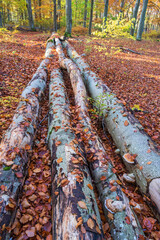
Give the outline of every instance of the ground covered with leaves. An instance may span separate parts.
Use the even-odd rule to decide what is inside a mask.
[[[70,39],[71,44],[75,47],[78,53],[82,54],[90,66],[123,102],[126,106],[139,120],[149,135],[159,144],[160,130],[160,109],[159,98],[160,86],[158,83],[160,79],[160,70],[159,66],[160,58],[160,52],[158,48],[159,43],[150,41],[136,42],[132,40],[122,40],[100,39],[84,37]],[[16,33],[7,32],[0,35],[1,74],[0,89],[0,140],[11,122],[16,108],[20,99],[21,93],[34,74],[44,55],[47,38],[51,35],[46,33],[14,32]],[[31,163],[28,172],[28,176],[25,182],[24,189],[20,202],[15,222],[12,229],[14,239],[52,239],[51,230],[51,200],[50,189],[51,183],[50,156],[46,146],[45,140],[47,135],[47,117],[39,126],[35,143],[32,153]],[[119,155],[114,152],[116,148],[109,134],[104,132],[97,119],[93,119],[93,124],[102,140],[108,155],[114,167],[114,171],[118,176],[120,185],[130,201],[130,205],[135,208],[136,214],[147,237],[151,239],[160,239],[160,226],[149,209],[146,203],[150,201],[146,196],[142,196],[135,184],[129,184],[124,181],[122,177],[126,170]],[[106,239],[111,239],[109,226],[104,216],[101,204],[96,193]],[[44,119],[48,111],[48,91],[47,89],[41,112],[40,121]],[[67,89],[71,103],[73,99],[73,95],[69,82]],[[58,66],[58,58],[55,56],[50,70]],[[121,47],[135,50],[143,55],[135,54]],[[126,222],[130,225],[130,219],[126,218]],[[64,76],[67,85],[67,76]]]

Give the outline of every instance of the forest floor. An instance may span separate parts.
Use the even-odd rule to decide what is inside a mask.
[[[158,148],[160,141],[160,104],[159,100],[160,86],[159,82],[160,80],[160,43],[152,41],[148,41],[136,42],[132,40],[124,39],[99,39],[91,37],[85,36],[70,39],[70,43],[74,46],[78,53],[83,55],[84,58],[88,63],[93,71],[99,75],[107,86],[121,99],[128,109],[139,119],[145,130],[157,144]],[[0,81],[0,140],[11,122],[22,92],[25,87],[32,77],[44,56],[47,38],[51,35],[44,33],[37,33],[23,32],[11,33],[9,32],[4,34],[0,34],[0,58],[1,56]],[[37,139],[34,148],[35,153],[32,159],[32,163],[30,167],[21,199],[16,222],[13,228],[14,239],[29,239],[27,229],[35,227],[37,234],[35,239],[51,239],[51,215],[49,216],[51,207],[50,203],[51,199],[50,192],[51,177],[49,155],[45,142],[47,134],[47,118],[41,125],[37,135]],[[140,204],[142,211],[137,211],[137,216],[147,237],[151,239],[160,239],[160,226],[149,209],[146,203],[149,198],[141,195],[136,185],[124,183],[122,176],[126,170],[119,155],[114,152],[116,148],[109,134],[104,132],[95,120],[94,125],[98,128],[97,130],[103,141],[106,150],[111,160],[124,191],[129,198],[132,206],[136,202]],[[47,89],[40,120],[46,115],[48,107],[48,91]],[[106,239],[111,239],[108,225],[102,213],[102,218]],[[122,51],[120,47],[129,48],[142,54],[140,55],[128,51]],[[36,217],[25,223],[25,214],[31,214]],[[56,55],[52,63],[51,67],[55,69],[58,65],[58,59]],[[29,202],[31,208],[28,213],[26,211],[26,202]],[[38,168],[41,168],[41,172],[35,174]],[[31,186],[32,191],[28,190],[27,186]],[[46,162],[41,160],[45,155]],[[43,171],[47,173],[43,177]],[[45,210],[41,209],[44,204]],[[34,200],[30,197],[34,195]],[[70,85],[67,90],[70,91]],[[126,220],[129,225],[129,219]],[[41,211],[41,216],[38,217]]]

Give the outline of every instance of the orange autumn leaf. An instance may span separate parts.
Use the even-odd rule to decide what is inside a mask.
[[[62,162],[63,160],[63,158],[61,157],[57,159],[57,162],[58,164]]]
[[[89,189],[93,190],[93,186],[91,184],[87,184],[88,188],[91,188]]]
[[[130,123],[126,120],[124,123],[124,126],[128,126],[129,124]]]
[[[100,179],[102,181],[106,180],[106,176],[101,176]]]
[[[61,143],[61,141],[58,141],[55,143],[56,147],[60,145]]]
[[[149,165],[153,162],[151,161],[147,162],[147,164]]]

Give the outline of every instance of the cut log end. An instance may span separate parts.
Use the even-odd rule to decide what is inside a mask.
[[[158,210],[160,214],[160,178],[156,178],[158,179],[153,179],[149,185],[149,193],[153,202],[155,203],[158,209]]]

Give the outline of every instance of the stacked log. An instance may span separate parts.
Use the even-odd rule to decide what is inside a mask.
[[[47,67],[50,61],[50,56],[46,53],[46,58],[42,61],[36,72],[27,86],[22,93],[21,98],[12,122],[8,129],[4,135],[0,144],[0,206],[0,226],[1,236],[6,240],[6,227],[12,224],[14,220],[18,204],[19,195],[22,189],[27,171],[27,167],[29,160],[29,155],[31,151],[36,130],[38,123],[38,118],[40,110],[40,101],[41,101],[46,87],[47,73]],[[46,47],[51,50],[54,46],[53,43]]]
[[[48,142],[51,153],[52,165],[52,175],[53,179],[52,184],[52,220],[53,225],[52,227],[53,239],[59,240],[63,239],[67,240],[72,239],[76,240],[83,239],[103,239],[103,237],[101,221],[94,193],[89,169],[83,154],[83,151],[79,149],[75,139],[75,136],[70,129],[70,120],[69,105],[67,101],[64,83],[60,72],[58,69],[52,71],[49,92],[49,101],[50,105],[49,116]]]
[[[111,91],[94,72],[90,70],[89,65],[85,63],[83,59],[67,41],[62,44],[67,48],[67,52],[69,56],[77,65],[81,72],[86,87],[91,97],[96,101],[97,97],[107,95],[106,99],[103,103],[106,107],[103,111],[105,126],[111,135],[117,147],[120,151],[120,154],[128,170],[135,175],[136,181],[139,186],[142,193],[146,195],[150,196],[154,203],[155,203],[152,209],[158,218],[160,219],[159,215],[160,211],[160,154],[157,149],[155,143],[151,139],[145,132],[142,126],[139,122],[131,113],[127,112],[123,104],[123,102],[119,101],[115,95],[111,93]]]
[[[123,193],[118,183],[116,175],[112,171],[113,166],[107,160],[108,158],[102,144],[92,128],[91,121],[89,117],[87,106],[87,96],[85,87],[79,70],[76,65],[69,59],[65,58],[61,44],[58,38],[55,39],[57,54],[58,52],[60,65],[63,68],[67,69],[71,82],[73,90],[75,96],[75,100],[77,111],[82,120],[79,124],[79,128],[85,133],[85,148],[87,155],[90,167],[91,173],[99,193],[103,207],[105,215],[109,222],[113,239],[137,239],[143,233],[138,222],[136,220],[129,204],[129,200],[127,198]],[[131,221],[131,224],[127,224],[125,220],[126,216],[130,217]]]

